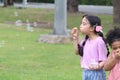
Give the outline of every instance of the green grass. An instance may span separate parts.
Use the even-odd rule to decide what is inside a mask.
[[[54,15],[53,10],[47,9],[40,9],[36,8],[36,9],[29,8],[23,9],[25,8],[21,9],[23,8],[16,8],[12,7],[4,8],[0,7],[0,11],[1,9],[0,14],[1,15],[2,15],[0,19],[0,22],[4,22],[3,23],[7,21],[15,21],[19,19],[23,21],[23,22],[27,22],[26,21],[28,18],[32,23],[33,21],[40,22],[40,21],[43,22],[49,22],[47,21],[52,22],[53,22],[53,18],[54,20],[53,15]],[[15,16],[16,11],[18,14],[18,16]]]
[[[0,23],[11,22],[15,22],[15,21],[20,19],[21,20],[23,21],[21,22],[26,22],[27,18],[30,22],[47,22],[54,23],[54,10],[50,9],[42,9],[38,8],[34,9],[30,8],[23,9],[15,8],[11,7],[5,8],[0,7],[0,15],[2,15],[0,18]],[[80,23],[81,23],[81,19],[83,14],[79,13],[68,13],[67,16],[67,25],[69,29],[70,27],[70,29],[74,27],[79,27]],[[105,31],[109,31],[108,30],[113,27],[113,17],[112,15],[102,14],[94,14],[100,17],[102,22],[102,25]],[[16,18],[15,13],[16,11],[18,14],[18,15]]]
[[[7,24],[4,23],[8,21],[10,21],[14,22],[19,19],[20,19],[24,22],[28,19],[32,22],[49,22],[53,23],[54,16],[54,12],[53,10],[43,9],[29,9],[31,8],[23,9],[19,9],[11,7],[7,7],[9,8],[0,8],[0,15],[2,15],[0,18],[0,79],[3,80],[81,80],[82,72],[81,74],[81,69],[79,63],[79,56],[74,55],[74,51],[73,46],[72,44],[54,44],[42,43],[38,43],[37,41],[40,35],[44,34],[48,34],[52,32],[52,30],[50,29],[46,29],[36,28],[35,27],[33,32],[27,32],[25,26],[18,26]],[[79,27],[80,22],[82,14],[78,13],[72,14],[68,13],[68,28],[71,29],[71,28],[76,26]],[[99,15],[101,14],[97,15],[102,19],[102,23],[104,27],[104,30],[105,32],[111,28],[112,28],[112,15]],[[14,12],[18,12],[18,15],[20,16],[15,17]]]
[[[26,27],[19,27],[11,25],[0,24],[0,46],[0,76],[1,80],[79,80],[80,77],[81,79],[81,69],[79,63],[79,57],[75,56],[73,50],[74,52],[72,44],[52,44],[42,43],[38,43],[37,40],[41,34],[48,34],[52,31],[50,30],[34,28],[34,32],[27,32],[25,28]]]

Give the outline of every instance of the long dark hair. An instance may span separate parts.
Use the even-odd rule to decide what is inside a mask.
[[[101,26],[101,21],[99,17],[91,15],[84,15],[83,18],[85,17],[89,22],[91,27],[94,27],[94,30],[95,34],[97,34],[102,37],[104,42],[105,42],[107,49],[108,53],[107,51],[107,57],[109,54],[109,49],[105,40],[104,37],[103,33],[101,31],[97,32],[95,29],[96,29],[96,26]],[[79,45],[78,43],[79,55],[82,56],[84,55],[84,52],[83,52],[85,44],[88,38],[89,38],[87,34],[85,37],[85,39],[82,44],[83,45]]]

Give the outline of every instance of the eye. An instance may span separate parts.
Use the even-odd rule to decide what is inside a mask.
[[[113,50],[116,50],[117,48],[118,47],[113,47]]]
[[[86,25],[86,23],[84,22],[81,24]]]

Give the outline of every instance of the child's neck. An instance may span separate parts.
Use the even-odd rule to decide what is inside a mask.
[[[99,36],[95,34],[89,34],[91,35],[87,35],[89,36],[89,40],[93,40],[97,38]]]

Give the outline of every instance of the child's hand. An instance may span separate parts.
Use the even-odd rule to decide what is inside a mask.
[[[89,69],[92,70],[100,70],[102,68],[98,65],[89,65]]]
[[[89,65],[89,69],[94,70],[98,70],[102,69],[102,67],[104,63],[105,62],[100,61],[99,64],[95,59],[91,59],[91,61]]]
[[[77,27],[74,27],[71,32],[73,36],[73,39],[78,39],[78,31]]]
[[[119,60],[120,58],[120,51],[114,51],[113,53],[115,54],[115,58]]]

